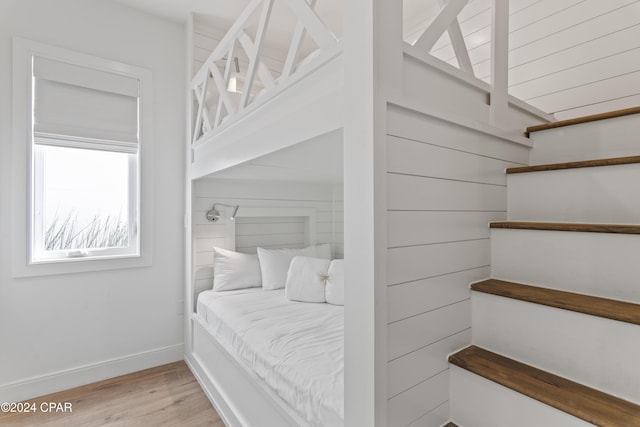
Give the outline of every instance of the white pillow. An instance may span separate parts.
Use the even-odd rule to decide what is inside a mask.
[[[315,245],[316,251],[316,257],[319,258],[331,260],[331,249],[330,244],[326,243],[322,244]]]
[[[218,291],[248,288],[261,286],[261,274],[259,261],[257,255],[246,254],[220,248],[214,247],[214,279],[213,290]]]
[[[330,261],[327,259],[299,256],[295,256],[292,260],[289,267],[285,286],[285,295],[290,300],[308,302],[325,302],[325,288]]]
[[[325,293],[326,302],[335,305],[344,305],[344,259],[336,259],[331,261],[328,271],[328,279],[326,284]]]
[[[311,246],[301,249],[292,249],[288,248],[278,249],[266,249],[258,247],[257,251],[261,273],[261,277],[262,285],[265,290],[270,290],[279,289],[285,287],[287,277],[287,273],[292,259],[296,256],[304,256],[317,258],[330,259],[330,244],[321,244],[316,246]]]

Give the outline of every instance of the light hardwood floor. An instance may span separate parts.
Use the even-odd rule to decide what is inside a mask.
[[[200,426],[225,427],[185,363],[181,361],[57,393],[30,400],[29,403],[35,403],[36,413],[0,413],[0,426],[63,426],[67,427],[86,426],[116,426],[121,427],[172,426],[187,427]],[[72,412],[55,412],[56,408],[62,411],[66,402],[71,404]],[[49,408],[48,402],[61,403],[62,406]],[[43,403],[45,412],[41,411]]]

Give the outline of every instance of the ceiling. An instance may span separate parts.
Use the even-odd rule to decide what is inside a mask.
[[[226,31],[252,0],[111,0],[176,22],[185,23],[192,12],[200,16],[200,20],[209,18],[217,27]],[[273,47],[284,47],[288,46],[290,35],[293,30],[294,17],[288,6],[281,1],[275,1],[273,7],[270,20],[270,31],[267,32]],[[318,15],[338,38],[342,35],[342,0],[319,0],[314,8]]]
[[[143,11],[149,13],[178,22],[183,23],[187,22],[188,17],[191,12],[200,13],[218,17],[229,22],[233,22],[250,0],[111,0]]]

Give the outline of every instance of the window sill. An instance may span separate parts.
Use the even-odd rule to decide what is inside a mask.
[[[152,264],[150,255],[145,256],[129,255],[124,256],[73,258],[41,261],[34,263],[21,264],[18,260],[14,260],[13,277],[17,278],[80,273],[114,270],[132,268],[148,267]]]

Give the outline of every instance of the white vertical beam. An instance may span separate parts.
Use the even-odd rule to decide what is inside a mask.
[[[508,120],[508,61],[509,39],[509,0],[494,0],[492,19],[492,56],[491,67],[492,69],[490,117],[490,123],[500,128],[506,128]]]
[[[386,172],[386,113],[388,96],[402,88],[402,0],[349,0],[344,3],[344,115],[344,171],[345,271],[345,280],[352,284],[345,291],[345,426],[387,426],[387,235],[386,211],[387,207]]]
[[[193,150],[191,145],[193,128],[190,125],[186,127],[185,155],[184,206],[185,206],[184,217],[185,240],[184,243],[184,282],[185,286],[183,292],[185,320],[184,325],[184,345],[186,354],[191,354],[193,347],[192,333],[191,332],[192,324],[188,316],[194,309],[195,294],[194,283],[193,248],[192,243],[192,192],[191,167],[193,160]],[[185,27],[185,47],[187,59],[186,74],[189,78],[193,75],[194,69],[193,47],[194,31],[194,14],[189,12],[187,23]],[[187,91],[186,122],[191,124],[193,119],[193,98],[194,94],[187,83]]]
[[[383,426],[380,422],[376,423],[376,336],[380,331],[376,331],[376,298],[374,201],[375,197],[374,176],[374,155],[375,135],[374,98],[375,76],[373,40],[375,36],[374,23],[374,1],[358,0],[345,1],[343,58],[344,64],[344,149],[344,234],[345,280],[352,285],[345,289],[345,359],[345,426]]]

